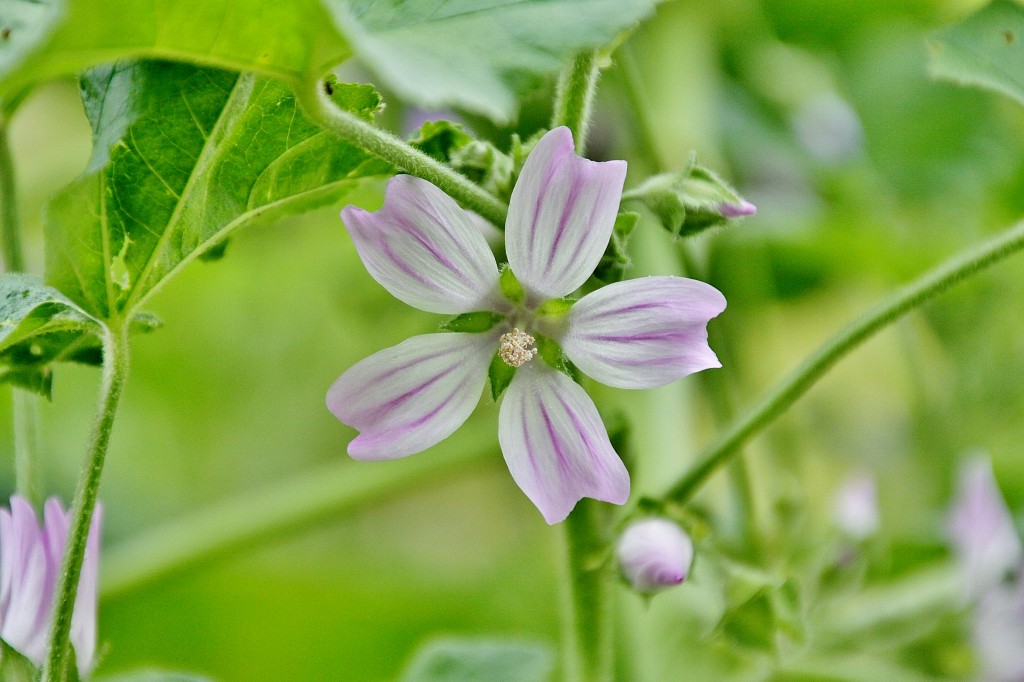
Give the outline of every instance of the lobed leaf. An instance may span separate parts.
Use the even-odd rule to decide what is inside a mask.
[[[459,106],[501,122],[509,122],[516,110],[516,91],[530,76],[555,72],[577,51],[603,46],[651,12],[658,0],[483,0],[478,2],[421,0],[324,0],[339,30],[347,36],[359,57],[379,78],[406,99],[424,107]]]
[[[933,76],[954,81],[962,84],[979,86],[1007,95],[1024,105],[1024,6],[1012,0],[996,0],[958,24],[945,28],[931,37],[930,69]]]
[[[94,152],[86,173],[50,202],[46,224],[47,281],[101,320],[132,314],[147,297],[191,260],[207,252],[218,256],[228,235],[242,226],[336,202],[365,178],[391,173],[387,165],[305,120],[287,86],[274,79],[167,62],[132,62],[94,69],[82,78],[83,101],[94,132]],[[365,106],[377,107],[360,87],[334,83],[335,101],[346,101],[348,87],[358,91],[348,100],[358,102],[360,115],[366,115]]]
[[[0,100],[45,79],[76,74],[98,63],[142,57],[171,59],[273,76],[294,83],[302,81],[311,82],[351,55],[347,41],[338,33],[318,0],[247,0],[176,0],[167,3],[148,0],[119,0],[115,10],[103,0],[0,0],[0,79]]]

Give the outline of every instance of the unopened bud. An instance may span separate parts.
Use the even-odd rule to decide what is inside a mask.
[[[617,547],[617,555],[621,571],[632,587],[639,593],[648,594],[682,583],[688,576],[694,551],[691,539],[678,525],[664,518],[648,518],[631,524],[620,536]]]

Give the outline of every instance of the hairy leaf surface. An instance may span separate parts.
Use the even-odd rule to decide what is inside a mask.
[[[86,173],[51,202],[46,223],[48,281],[101,320],[132,313],[152,292],[194,258],[221,247],[225,238],[239,227],[336,202],[364,178],[390,172],[388,166],[305,120],[286,85],[273,79],[167,62],[135,62],[94,69],[82,79],[83,101],[94,132],[94,152]],[[338,101],[358,101],[375,108],[380,102],[368,97],[349,97],[344,84],[332,85]]]

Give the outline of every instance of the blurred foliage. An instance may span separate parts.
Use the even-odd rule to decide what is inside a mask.
[[[759,208],[756,216],[680,244],[645,214],[632,232],[627,276],[676,271],[707,279],[726,294],[730,308],[712,324],[712,342],[725,366],[705,382],[690,380],[643,394],[596,388],[605,409],[628,420],[636,494],[653,494],[681,470],[727,415],[746,406],[847,320],[937,261],[1003,228],[1024,213],[1024,110],[997,95],[928,78],[926,38],[982,5],[962,0],[700,0],[666,3],[623,44],[601,83],[591,147],[597,158],[627,158],[633,187],[650,174],[683,170],[693,150]],[[1024,264],[1018,258],[959,287],[858,350],[747,450],[757,542],[747,543],[725,476],[718,476],[687,513],[704,528],[691,581],[645,605],[622,589],[622,680],[727,679],[819,680],[966,679],[975,668],[962,615],[946,599],[944,518],[955,462],[971,449],[989,451],[1011,509],[1023,509],[1024,336],[1020,333]],[[115,674],[146,668],[193,671],[211,679],[394,680],[422,643],[440,634],[555,642],[557,537],[515,487],[496,451],[486,465],[325,524],[319,529],[103,602],[100,639],[109,644],[99,672]],[[134,340],[132,373],[114,437],[102,491],[108,548],[169,518],[271,485],[314,465],[342,460],[351,431],[323,408],[323,392],[340,372],[378,349],[438,327],[440,320],[395,302],[366,272],[336,214],[345,200],[373,209],[381,201],[381,183],[369,179],[326,209],[241,231],[221,261],[193,264],[146,302],[165,327]],[[42,273],[42,206],[89,165],[92,137],[76,88],[63,80],[34,90],[10,122],[31,271]],[[53,373],[53,402],[41,407],[47,487],[70,497],[91,415],[97,372],[69,364]],[[517,119],[504,126],[459,111],[468,127],[494,146],[471,158],[485,172],[547,121],[550,84],[511,78],[521,109]],[[832,524],[832,492],[849,472],[869,471],[879,481],[882,525],[879,536],[861,545],[841,538]],[[496,408],[486,397],[467,427],[424,457],[495,441]],[[10,419],[2,418],[0,477],[7,491],[13,489]],[[385,90],[391,108],[381,118],[395,127],[407,102]],[[888,620],[876,621],[880,602],[906,606]],[[702,389],[720,391],[716,418]],[[403,467],[403,463],[342,463],[347,467]]]

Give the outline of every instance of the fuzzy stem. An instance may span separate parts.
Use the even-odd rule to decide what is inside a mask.
[[[578,54],[562,73],[558,82],[551,127],[566,126],[572,131],[576,152],[582,156],[585,151],[592,104],[600,71],[596,51],[588,50]]]
[[[665,494],[664,499],[681,504],[687,502],[716,470],[732,458],[743,444],[770,424],[793,404],[840,360],[866,340],[917,307],[934,298],[959,282],[976,274],[1024,248],[1024,221],[965,253],[958,254],[901,289],[843,329],[811,355],[760,402],[737,421],[706,449],[696,465]]]
[[[599,502],[583,498],[564,523],[567,576],[562,603],[562,617],[564,677],[567,682],[611,682],[613,678],[613,627],[610,589],[611,575],[606,556],[611,540],[608,536],[609,521],[607,509]]]
[[[375,127],[352,114],[339,108],[323,93],[318,90],[314,92],[297,93],[304,109],[311,118],[354,145],[378,156],[402,171],[429,181],[460,203],[463,207],[473,211],[499,227],[504,227],[508,209],[506,204],[458,172],[405,143],[395,135]]]
[[[85,463],[73,505],[69,535],[54,604],[54,616],[49,635],[47,655],[42,678],[43,682],[64,682],[67,675],[70,627],[87,541],[95,507],[103,468],[116,412],[128,371],[129,362],[126,324],[114,319],[104,338],[104,364],[97,415],[89,441]]]

